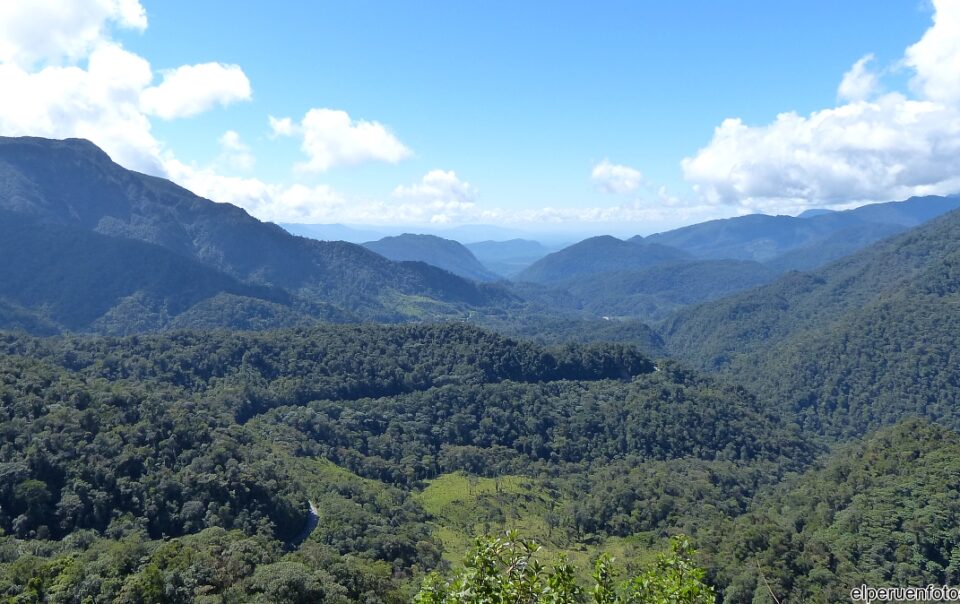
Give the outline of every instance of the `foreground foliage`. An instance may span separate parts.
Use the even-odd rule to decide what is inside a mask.
[[[714,600],[713,590],[703,582],[705,572],[693,564],[693,548],[685,537],[676,537],[670,540],[670,551],[659,555],[655,564],[625,582],[617,582],[618,572],[609,557],[603,555],[595,562],[592,585],[586,588],[577,583],[575,569],[563,558],[547,568],[535,557],[541,548],[534,542],[520,539],[514,532],[504,538],[480,539],[462,567],[453,577],[446,579],[435,573],[429,576],[413,601],[418,604],[496,604],[509,602],[519,604],[573,604],[590,601],[596,604],[711,604]]]

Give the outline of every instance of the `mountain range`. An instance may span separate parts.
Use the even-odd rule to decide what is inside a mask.
[[[499,288],[480,285],[421,262],[393,262],[361,246],[342,242],[324,242],[293,236],[274,224],[261,222],[237,207],[205,200],[168,181],[126,170],[89,142],[76,139],[60,141],[32,138],[0,138],[0,209],[41,225],[20,235],[48,239],[47,228],[85,232],[91,236],[82,240],[93,246],[131,247],[131,241],[141,244],[136,255],[155,255],[195,268],[170,271],[165,279],[156,278],[147,290],[102,292],[115,298],[99,301],[94,307],[109,313],[108,302],[131,304],[130,296],[149,299],[155,314],[171,316],[187,308],[185,303],[212,299],[218,293],[263,300],[294,310],[305,308],[315,318],[338,315],[387,320],[461,315],[464,309],[508,302],[511,295]],[[42,276],[34,275],[28,310],[43,317],[48,303],[65,294],[55,288],[43,290]],[[92,283],[91,294],[101,295],[100,283],[121,268],[109,264],[87,267],[91,273],[72,273],[75,280]],[[219,276],[201,280],[224,287],[206,287],[202,296],[196,290],[184,299],[179,290],[195,287],[186,275],[200,265]],[[78,315],[62,326],[73,329],[92,328],[97,317],[83,315],[87,323],[77,323]],[[25,241],[21,247],[10,251],[9,264],[17,265],[28,246]],[[179,300],[164,311],[161,300]],[[87,255],[78,235],[79,257]],[[119,262],[124,256],[114,254],[105,260]],[[269,290],[274,293],[252,296],[248,294]],[[320,315],[313,312],[314,306],[326,309]],[[142,267],[148,270],[154,265],[146,261]]]
[[[643,238],[593,237],[554,252],[531,240],[488,241],[465,245],[433,235],[402,235],[359,244],[298,237],[273,224],[261,222],[235,206],[205,200],[168,181],[123,169],[91,143],[76,139],[0,138],[0,212],[4,212],[2,250],[7,260],[0,292],[0,324],[45,334],[62,330],[122,333],[183,327],[283,327],[319,321],[395,321],[428,320],[546,313],[576,321],[605,317],[659,321],[684,308],[768,283],[793,269],[810,270],[958,207],[959,197],[925,197],[803,217],[757,215],[709,222]],[[513,274],[513,284],[505,283],[492,268]]]
[[[653,559],[666,548],[664,535],[686,534],[701,552],[674,564],[709,583],[724,604],[841,601],[858,582],[939,585],[960,581],[960,404],[960,197],[924,197],[841,212],[813,211],[798,217],[746,216],[625,240],[601,235],[552,252],[530,240],[461,244],[431,235],[404,235],[361,244],[301,238],[232,206],[203,199],[167,181],[123,169],[86,140],[0,139],[0,593],[18,601],[408,601],[429,571],[457,563],[483,535],[518,528],[543,544],[542,556],[606,564],[605,552],[627,561]],[[496,277],[481,263],[537,257],[511,281],[478,282]]]
[[[952,394],[960,380],[956,350],[960,349],[960,327],[957,310],[960,299],[960,212],[954,211],[809,273],[794,272],[759,288],[680,311],[661,330],[669,352],[696,366],[729,372],[801,417],[814,431],[846,436],[859,434],[907,415],[922,415],[960,429],[960,412]]]

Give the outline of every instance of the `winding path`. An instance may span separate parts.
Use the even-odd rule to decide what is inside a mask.
[[[317,504],[313,501],[308,501],[309,511],[308,517],[302,531],[287,545],[291,549],[295,549],[303,543],[318,526],[320,510]]]

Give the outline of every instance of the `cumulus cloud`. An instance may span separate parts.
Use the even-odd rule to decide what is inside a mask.
[[[412,152],[391,133],[387,127],[376,121],[354,120],[346,111],[323,108],[315,108],[308,111],[300,123],[296,124],[289,118],[277,118],[269,115],[269,123],[274,136],[302,136],[301,149],[309,159],[297,165],[298,170],[323,173],[333,167],[355,165],[371,161],[396,163],[410,156]]]
[[[145,89],[141,95],[141,106],[146,113],[168,120],[198,115],[216,106],[225,106],[237,101],[249,100],[251,96],[251,86],[247,77],[239,66],[216,63],[206,63],[194,65],[187,65],[163,72],[163,80],[159,85]]]
[[[217,202],[238,205],[262,220],[295,223],[321,223],[344,222],[371,224],[394,224],[427,223],[442,224],[470,219],[481,214],[473,205],[440,200],[412,200],[400,203],[391,203],[376,199],[348,198],[328,185],[314,185],[269,183],[253,178],[226,176],[212,168],[199,168],[171,159],[166,166],[173,179],[197,194]]]
[[[918,43],[907,49],[903,63],[914,71],[912,82],[913,95],[895,92],[874,96],[878,86],[875,75],[868,70],[869,55],[859,60],[844,77],[839,93],[843,104],[804,115],[790,112],[780,114],[772,124],[758,126],[748,125],[738,118],[727,119],[717,127],[709,144],[681,162],[684,174],[707,203],[730,204],[747,210],[793,212],[816,206],[840,206],[853,203],[899,199],[915,195],[952,193],[960,190],[960,64],[960,4],[952,0],[935,0],[933,24]]]
[[[397,198],[415,200],[420,202],[416,207],[416,214],[429,213],[429,222],[444,224],[458,221],[475,214],[476,207],[474,202],[477,192],[470,183],[460,180],[454,171],[446,171],[437,169],[429,172],[417,183],[407,186],[399,186],[394,189],[393,196]],[[410,212],[409,204],[405,211]]]
[[[85,57],[107,37],[107,30],[112,23],[125,28],[143,31],[147,26],[147,17],[144,9],[137,0],[4,0],[0,5],[0,62],[16,64],[27,69],[39,63],[58,64],[62,62],[71,62]]]
[[[224,98],[222,81],[247,82],[239,68],[220,66],[208,71],[208,75],[230,76],[192,87],[180,86],[176,104],[160,102],[179,78],[170,79],[173,75],[187,73],[180,68],[168,72],[159,86],[153,87],[154,73],[147,60],[121,47],[110,35],[114,27],[142,30],[147,27],[146,13],[138,0],[3,0],[0,4],[0,91],[17,91],[0,95],[0,134],[8,136],[29,135],[55,138],[78,137],[87,138],[102,148],[117,162],[129,168],[157,175],[166,175],[161,143],[152,135],[149,114],[187,113],[212,106]]]
[[[257,218],[278,222],[311,223],[333,222],[348,204],[343,196],[327,185],[307,186],[299,184],[289,185],[268,183],[256,178],[226,176],[212,168],[200,168],[183,163],[170,157],[165,165],[171,178],[186,188],[201,196],[217,202],[233,204],[243,208]]]
[[[907,49],[903,62],[916,72],[911,84],[922,97],[934,101],[952,104],[960,103],[960,4],[954,0],[934,0],[935,13],[933,19],[933,26],[929,28],[918,42]]]
[[[454,171],[446,171],[437,169],[429,172],[423,177],[419,183],[407,186],[399,186],[394,189],[393,195],[402,198],[411,198],[423,200],[465,203],[472,203],[477,193],[476,189],[468,182],[460,180]]]
[[[591,175],[592,181],[603,191],[607,193],[620,194],[631,193],[639,188],[643,180],[641,172],[628,166],[614,164],[605,160],[594,166]]]
[[[145,60],[114,45],[103,44],[90,54],[87,69],[71,66],[48,66],[36,71],[29,71],[14,63],[0,63],[0,90],[16,90],[17,94],[0,94],[0,133],[9,136],[41,136],[54,138],[77,137],[90,139],[102,147],[117,161],[130,168],[156,174],[163,174],[159,156],[160,146],[151,133],[151,124],[138,107],[140,90],[149,83],[152,77],[149,64]]]
[[[379,225],[440,225],[495,223],[541,228],[547,225],[573,225],[591,223],[600,228],[623,229],[626,224],[638,224],[649,230],[656,225],[674,226],[713,217],[714,206],[682,204],[661,188],[656,203],[634,202],[612,206],[568,208],[546,207],[526,209],[483,207],[476,201],[477,191],[472,185],[459,179],[453,171],[433,170],[415,184],[395,188],[390,199],[350,197],[326,185],[279,184],[246,177],[226,176],[214,167],[196,167],[169,157],[166,167],[172,178],[194,192],[213,201],[230,203],[241,207],[262,220],[290,223],[327,223],[340,222]]]
[[[857,61],[850,70],[845,73],[838,88],[838,98],[845,101],[861,101],[870,98],[877,91],[879,84],[878,76],[869,69],[867,64],[875,59],[874,54],[868,54]]]
[[[249,146],[242,142],[240,135],[236,131],[228,130],[218,139],[221,149],[221,153],[218,161],[231,169],[245,171],[252,169],[255,163],[255,159]]]
[[[291,118],[277,118],[271,115],[268,118],[269,125],[273,136],[277,137],[282,136],[292,136],[297,132],[297,127],[293,122]]]

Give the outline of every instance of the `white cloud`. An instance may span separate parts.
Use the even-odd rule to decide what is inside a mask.
[[[905,64],[916,71],[911,85],[924,98],[935,101],[953,104],[960,102],[960,4],[955,0],[934,0],[934,24],[925,33],[921,40],[907,49],[904,60]]]
[[[147,60],[123,48],[110,37],[114,27],[143,30],[147,27],[147,15],[138,0],[0,0],[0,92],[0,134],[8,136],[28,135],[54,138],[81,137],[93,141],[123,166],[151,174],[166,175],[161,143],[153,136],[147,110],[167,116],[192,113],[235,98],[249,96],[249,82],[238,67],[212,64],[179,68],[168,72],[160,86],[150,88],[155,75]],[[191,70],[202,83],[188,81]]]
[[[199,168],[185,164],[173,158],[168,158],[165,166],[171,178],[186,188],[201,196],[217,202],[233,204],[243,208],[260,219],[281,222],[319,223],[335,221],[346,206],[345,198],[327,185],[308,187],[300,184],[286,185],[267,183],[258,179],[222,175],[212,168]]]
[[[300,124],[295,125],[290,118],[276,118],[269,115],[269,122],[274,136],[302,135],[301,148],[309,159],[297,166],[301,171],[324,172],[335,166],[348,166],[373,161],[396,163],[410,156],[412,152],[383,125],[377,122],[354,120],[345,111],[322,108],[314,108],[307,112]]]
[[[616,194],[623,194],[635,191],[639,188],[643,180],[641,172],[628,166],[613,164],[607,160],[603,160],[592,169],[591,180],[604,192]]]
[[[28,69],[38,63],[51,63],[72,62],[85,57],[106,38],[109,25],[113,23],[121,27],[143,31],[147,26],[146,12],[137,0],[3,0],[0,4],[0,63],[12,63]]]
[[[187,65],[163,72],[163,81],[157,86],[145,89],[141,95],[141,105],[146,114],[155,115],[166,120],[194,116],[219,105],[225,106],[237,101],[249,100],[251,96],[251,86],[247,77],[239,66],[216,63],[205,63],[194,65]]]
[[[417,184],[396,187],[393,192],[395,198],[415,200],[420,203],[405,204],[404,212],[420,216],[421,222],[424,215],[429,215],[429,222],[436,224],[447,224],[461,220],[476,213],[475,199],[477,191],[470,183],[460,180],[454,171],[446,171],[437,169],[429,172]]]
[[[286,136],[292,136],[297,132],[297,127],[289,117],[283,118],[277,118],[271,115],[267,117],[273,137]]]
[[[145,60],[114,45],[103,44],[90,54],[87,68],[50,66],[32,72],[12,63],[0,63],[0,90],[16,90],[17,94],[0,94],[0,132],[8,136],[29,135],[56,138],[75,137],[88,138],[102,147],[117,161],[131,168],[156,174],[162,173],[159,158],[160,145],[153,137],[149,120],[139,111],[138,102],[140,90],[149,83],[152,76],[149,65]]]
[[[877,75],[868,69],[867,64],[875,58],[873,54],[868,54],[857,61],[844,75],[838,89],[838,98],[845,101],[859,101],[866,100],[874,95],[878,89],[879,83]]]
[[[472,203],[476,197],[477,191],[470,183],[460,180],[454,171],[445,171],[437,169],[429,172],[423,177],[419,183],[407,186],[399,186],[394,189],[393,196],[401,198],[409,198],[430,201],[435,201],[465,203]]]
[[[227,151],[249,151],[249,147],[242,142],[238,133],[233,130],[227,130],[218,140],[218,141],[222,148]]]
[[[252,169],[255,163],[255,159],[249,146],[242,142],[240,136],[236,131],[228,130],[218,140],[221,147],[221,152],[219,162],[231,169],[245,171]]]
[[[611,206],[570,208],[543,207],[527,209],[483,208],[474,201],[476,190],[450,171],[432,170],[419,183],[395,188],[391,201],[346,196],[326,185],[311,186],[267,183],[255,178],[225,176],[213,168],[201,168],[184,164],[172,158],[167,163],[167,170],[174,180],[203,197],[240,206],[262,220],[293,223],[331,223],[340,222],[376,225],[442,225],[494,223],[534,228],[574,226],[590,223],[599,229],[624,231],[631,230],[650,232],[659,228],[668,228],[716,217],[716,207],[704,204],[689,205],[669,196],[664,188],[659,191],[655,203],[636,202]]]
[[[741,210],[796,212],[809,207],[846,205],[851,203],[900,199],[913,195],[946,194],[960,191],[960,4],[955,0],[936,0],[934,22],[919,42],[907,49],[904,63],[915,71],[912,86],[916,96],[893,92],[871,99],[878,85],[866,69],[869,56],[862,59],[846,74],[839,94],[847,103],[803,116],[793,112],[779,114],[773,123],[763,126],[748,126],[739,119],[728,119],[717,127],[709,144],[681,162],[685,177],[708,203],[737,205]]]

